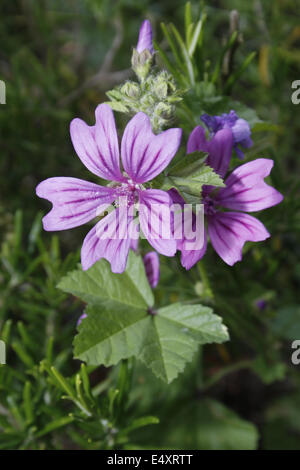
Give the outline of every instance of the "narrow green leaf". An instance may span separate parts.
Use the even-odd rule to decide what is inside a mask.
[[[186,66],[191,86],[195,86],[195,78],[194,74],[193,65],[190,59],[188,52],[181,36],[176,27],[172,24],[170,26],[175,37],[181,50]]]
[[[155,48],[159,53],[163,61],[169,70],[177,81],[182,84],[187,85],[187,81],[182,73],[178,72],[180,71],[174,67],[171,62],[168,58],[166,53],[163,50],[158,44],[155,40],[154,43]]]
[[[56,381],[62,390],[66,392],[65,393],[74,400],[76,400],[76,396],[75,392],[72,387],[68,382],[54,366],[53,365],[50,369],[51,372]]]
[[[32,347],[32,341],[23,322],[19,321],[18,321],[17,325],[18,331],[22,339],[23,344],[27,347]]]
[[[32,225],[30,232],[29,231],[28,241],[29,247],[28,245],[28,250],[30,254],[33,253],[36,244],[37,238],[38,238],[40,234],[42,229],[42,225],[41,220],[43,216],[43,212],[39,211],[36,216]]]
[[[20,359],[26,366],[30,368],[34,367],[35,364],[34,361],[28,353],[23,346],[19,341],[16,341],[12,343],[12,347]]]
[[[4,324],[3,328],[2,329],[0,337],[5,343],[9,343],[10,334],[11,332],[12,320],[7,320]]]
[[[23,225],[23,214],[21,210],[17,210],[15,214],[14,223],[14,254],[13,258],[15,262],[19,256],[22,241]]]
[[[239,78],[243,73],[252,61],[256,56],[256,51],[254,51],[249,54],[246,58],[242,64],[235,72],[231,74],[226,83],[224,88],[224,92],[225,94],[229,93],[231,89],[234,84]]]
[[[163,23],[161,23],[161,28],[168,42],[173,54],[177,64],[177,67],[184,72],[184,68],[182,67],[183,61],[178,52],[176,45],[171,36],[166,25]]]
[[[54,337],[52,336],[50,336],[47,342],[46,351],[46,358],[50,365],[53,361],[53,353]]]
[[[92,402],[94,401],[91,390],[90,386],[90,382],[87,369],[85,364],[81,364],[81,368],[80,370],[83,386],[84,391],[86,395]]]
[[[73,422],[75,417],[71,416],[67,416],[69,417],[65,417],[57,419],[48,424],[40,431],[34,436],[38,438],[42,437],[51,432],[57,429],[65,426]]]
[[[186,39],[186,43],[189,44],[189,32],[193,26],[192,21],[192,15],[191,6],[191,2],[187,2],[185,6],[185,25]]]
[[[188,50],[188,53],[190,57],[192,57],[196,49],[201,33],[203,25],[203,18],[201,18],[197,23],[192,37],[190,43]]]
[[[122,429],[121,434],[122,435],[126,435],[133,431],[142,427],[148,426],[154,424],[159,424],[159,420],[157,417],[153,416],[146,416],[144,417],[138,418],[133,421],[132,422],[129,426]]]
[[[23,397],[24,407],[26,419],[27,424],[30,424],[34,419],[33,405],[31,389],[31,383],[28,381],[26,381],[24,386],[23,393]]]
[[[237,39],[238,35],[238,31],[234,31],[229,40],[223,48],[221,52],[214,70],[211,80],[212,83],[216,83],[219,77],[224,57],[227,51],[232,48],[232,47]]]

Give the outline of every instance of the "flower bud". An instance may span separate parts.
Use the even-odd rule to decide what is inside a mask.
[[[149,283],[152,288],[156,287],[159,281],[160,273],[160,266],[159,257],[157,253],[153,251],[146,254],[143,259],[146,275],[148,279]]]
[[[140,29],[138,43],[136,49],[133,50],[132,59],[131,61],[133,70],[141,81],[144,81],[150,71],[152,64],[152,60],[154,53],[152,38],[152,29],[151,24],[149,20],[145,20],[142,24]]]
[[[154,52],[152,38],[152,29],[151,24],[149,20],[145,20],[142,24],[142,25],[139,32],[139,36],[138,43],[136,49],[136,50],[140,55],[144,50],[148,50],[153,56]]]
[[[121,87],[121,92],[125,95],[131,98],[138,98],[140,95],[140,89],[139,85],[136,82],[128,81]]]
[[[149,73],[152,65],[152,56],[151,52],[147,49],[144,50],[140,53],[135,49],[134,48],[131,61],[132,65],[132,67],[138,78],[143,82]]]
[[[155,114],[164,119],[167,120],[171,119],[173,115],[174,111],[174,106],[171,105],[171,104],[163,102],[159,102],[155,108]]]
[[[164,99],[167,97],[168,93],[168,83],[167,83],[163,81],[157,81],[154,85],[154,91],[156,95],[159,99]]]

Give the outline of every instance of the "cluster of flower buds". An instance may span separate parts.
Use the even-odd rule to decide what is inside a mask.
[[[145,20],[141,27],[137,47],[133,50],[132,59],[132,67],[139,81],[128,81],[124,84],[108,92],[107,94],[111,101],[108,103],[113,110],[126,113],[133,115],[140,111],[150,116],[152,128],[155,133],[159,133],[165,128],[170,126],[174,120],[175,110],[175,104],[182,100],[183,90],[178,89],[172,76],[167,71],[153,72],[154,50],[152,40],[152,29],[149,21]]]

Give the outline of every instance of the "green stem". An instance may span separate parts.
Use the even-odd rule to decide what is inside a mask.
[[[205,266],[203,260],[201,260],[197,263],[198,271],[199,272],[204,288],[204,296],[209,298],[212,299],[213,299],[213,292],[210,283]]]
[[[235,371],[251,367],[253,361],[251,360],[242,360],[232,365],[225,367],[220,371],[215,374],[203,384],[202,390],[206,390],[214,385],[227,375]]]

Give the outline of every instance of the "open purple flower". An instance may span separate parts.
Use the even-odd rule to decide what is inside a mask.
[[[242,159],[244,158],[244,154],[239,147],[239,145],[244,148],[250,148],[253,144],[251,137],[251,131],[249,123],[244,119],[240,118],[233,109],[227,114],[225,113],[220,116],[211,116],[207,114],[202,114],[201,119],[205,124],[213,137],[219,130],[226,128],[231,128],[233,135],[233,142],[235,150],[239,158]]]
[[[96,110],[96,124],[92,126],[77,118],[72,121],[70,127],[71,137],[76,153],[87,168],[99,177],[113,182],[112,186],[102,186],[75,178],[63,177],[50,178],[40,183],[36,189],[37,195],[52,202],[53,208],[43,219],[44,229],[48,231],[64,230],[84,224],[102,213],[115,201],[124,201],[124,207],[119,206],[104,217],[92,228],[85,238],[81,252],[82,268],[86,270],[102,257],[110,261],[112,272],[121,273],[125,269],[129,250],[132,240],[130,222],[132,218],[131,211],[139,203],[139,224],[148,241],[158,252],[167,256],[173,256],[176,251],[176,240],[162,236],[169,232],[171,199],[166,191],[145,188],[142,184],[151,180],[164,170],[173,158],[180,144],[181,136],[181,129],[173,128],[156,135],[152,131],[149,117],[141,112],[135,115],[126,126],[121,143],[121,158],[124,172],[121,170],[118,137],[112,110],[107,104],[100,104]],[[113,223],[117,232],[122,232],[122,236],[112,237],[105,236]],[[161,217],[162,212],[166,214],[165,218]],[[124,212],[128,213],[128,217],[124,217]]]
[[[244,212],[253,212],[262,210],[280,203],[283,197],[278,191],[264,182],[264,178],[268,176],[273,166],[273,160],[261,158],[239,166],[225,180],[225,188],[218,189],[212,186],[203,186],[202,193],[202,201],[207,222],[208,234],[213,247],[218,254],[227,264],[232,265],[242,259],[242,249],[246,240],[255,242],[264,240],[270,236],[263,224],[257,219]],[[192,132],[188,141],[187,152],[202,151],[209,153],[207,162],[222,178],[226,175],[231,157],[233,142],[232,132],[229,128],[218,131],[210,141],[206,140],[205,131],[201,126],[197,126]],[[206,250],[206,237],[202,250],[188,251],[183,249],[182,241],[177,245],[181,252],[181,263],[186,269],[190,269],[198,260],[202,258]],[[184,204],[183,198],[174,190],[170,190],[170,194],[174,202]]]
[[[149,50],[152,55],[154,54],[154,51],[152,39],[152,29],[151,24],[149,20],[144,20],[142,24],[139,32],[139,36],[138,43],[136,49],[138,53],[142,53],[145,50]]]
[[[160,266],[159,257],[157,253],[158,252],[151,251],[153,252],[149,252],[144,256],[143,261],[144,262],[145,270],[149,283],[152,288],[156,287],[158,283],[160,275]]]

